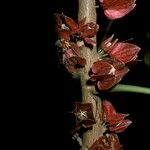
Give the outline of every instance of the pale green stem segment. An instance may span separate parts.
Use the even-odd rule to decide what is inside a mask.
[[[109,91],[112,93],[115,92],[130,92],[137,93],[146,94],[150,94],[150,88],[138,86],[132,85],[129,85],[119,84],[117,85]]]

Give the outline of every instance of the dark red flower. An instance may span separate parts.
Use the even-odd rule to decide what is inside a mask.
[[[102,42],[101,46],[103,50],[107,52],[110,56],[122,62],[127,63],[131,62],[136,60],[137,56],[137,55],[141,49],[141,48],[133,44],[132,44],[125,42],[118,42],[118,39],[117,39],[112,42],[112,40],[114,36],[113,34],[112,36],[107,39],[106,40]]]
[[[78,68],[83,67],[85,66],[86,62],[86,60],[85,59],[81,57],[80,50],[77,44],[73,43],[74,42],[69,42],[62,39],[60,41],[59,39],[56,43],[57,47],[60,49],[59,54],[60,62],[65,65],[65,66],[70,73],[74,73],[76,72]]]
[[[94,124],[96,123],[93,115],[93,108],[92,103],[78,103],[80,102],[76,103],[75,110],[73,112],[74,116],[75,114],[76,119],[76,123],[75,130],[78,130],[82,127],[87,128],[91,128],[93,125]]]
[[[59,31],[58,34],[58,38],[65,41],[70,41],[70,34],[69,30],[67,30],[63,29]]]
[[[99,25],[96,24],[92,22],[88,23],[84,23],[83,25],[83,23],[81,24],[80,22],[82,22],[82,20],[79,22],[79,35],[80,33],[81,38],[92,37],[94,37],[96,34],[99,28]]]
[[[105,136],[101,136],[98,140],[96,140],[92,146],[91,146],[89,150],[121,150],[122,146],[122,144],[121,146],[117,135],[115,134],[106,134]]]
[[[85,66],[86,62],[86,60],[84,58],[76,56],[73,56],[67,59],[65,59],[64,64],[67,69],[70,73],[75,73],[77,70],[77,68],[80,68]]]
[[[122,17],[126,15],[132,10],[133,10],[136,5],[135,2],[137,0],[99,0],[104,9],[104,14],[110,19],[117,19]]]
[[[117,133],[120,133],[124,131],[124,130],[133,122],[127,119],[124,118],[126,117],[130,114],[127,114],[117,113],[113,106],[109,101],[105,100],[102,102],[103,114],[103,119],[105,123],[108,123],[109,132],[110,131]]]
[[[78,24],[72,19],[71,18],[64,15],[63,16],[65,20],[65,24],[70,30],[69,35],[70,33],[72,37],[77,39],[78,41],[83,40],[85,43],[90,44],[94,46],[96,45],[96,42],[92,39],[91,38],[95,36],[99,28],[100,27],[96,24],[92,22],[88,23],[86,23],[86,18],[83,18],[80,22],[79,20],[79,24]]]
[[[73,42],[69,42],[68,48],[63,54],[63,63],[67,69],[70,73],[74,73],[77,69],[77,68],[84,67],[86,63],[86,60],[83,58],[82,58],[80,54],[80,50],[78,46],[74,43]]]
[[[55,25],[55,29],[59,39],[61,40],[70,41],[70,38],[71,34],[70,30],[65,24],[64,15],[62,14],[58,14],[56,13],[54,14],[55,18],[55,23],[56,21]]]
[[[75,34],[79,34],[77,35],[83,38],[87,37],[91,37],[95,36],[95,35],[97,32],[99,28],[99,25],[96,24],[92,22],[86,23],[86,18],[84,18],[78,22],[80,23],[78,24],[72,19],[70,17],[64,16],[66,23],[66,25],[70,28],[74,35]]]
[[[63,21],[62,20],[62,14],[55,13],[54,15],[55,19],[55,31],[58,33],[62,28]]]
[[[96,82],[97,88],[101,90],[107,90],[114,86],[115,85],[119,82],[121,81],[121,80],[126,74],[129,70],[127,67],[125,67],[124,63],[121,62],[114,59],[110,59],[106,60],[100,60],[96,62],[94,62],[91,68],[90,80]]]
[[[77,23],[71,18],[62,14],[57,14],[57,13],[53,15],[55,15],[56,27],[56,31],[60,40],[64,40],[69,42],[70,40],[75,42],[77,42],[75,41],[83,43],[78,45],[82,45],[81,46],[85,43],[81,42],[83,41],[88,44],[95,46],[96,44],[96,42],[92,39],[91,38],[95,36],[100,26],[92,22],[86,23],[86,18],[84,18]]]

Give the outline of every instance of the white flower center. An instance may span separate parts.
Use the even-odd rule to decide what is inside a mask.
[[[109,73],[107,73],[111,75],[115,75],[115,73],[116,69],[112,66],[112,68],[111,68]]]
[[[69,30],[69,28],[64,24],[62,24],[61,27],[61,29],[64,29]]]
[[[87,119],[88,118],[87,115],[87,111],[83,111],[79,110],[79,112],[75,114],[78,120],[79,119],[81,121]]]

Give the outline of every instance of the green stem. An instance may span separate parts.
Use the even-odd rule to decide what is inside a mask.
[[[117,84],[119,85],[117,85],[113,88],[112,88],[110,92],[112,93],[115,92],[130,92],[139,93],[146,94],[150,94],[150,88],[137,86],[131,85]]]

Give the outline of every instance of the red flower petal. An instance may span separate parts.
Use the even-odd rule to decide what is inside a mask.
[[[129,68],[127,67],[125,67],[119,70],[117,70],[115,75],[116,79],[115,80],[116,84],[121,81],[122,78],[129,72]]]
[[[116,42],[119,40],[117,39],[113,41],[112,40],[114,36],[113,34],[112,36],[103,41],[100,46],[102,46],[99,48],[101,48],[105,51],[113,58],[123,63],[129,63],[135,61],[137,57],[137,55],[141,49],[141,48],[133,44],[132,44],[125,42]]]
[[[110,104],[112,103],[106,100],[105,99],[102,103],[103,111],[103,119],[107,122],[112,119],[110,118],[114,115],[116,115],[116,111],[112,104]]]
[[[133,44],[121,42],[117,42],[119,43],[116,43],[114,47],[112,49],[110,53],[112,56],[121,61],[125,63],[127,63],[136,59],[137,58],[137,54],[138,54],[141,48]]]
[[[101,45],[100,45],[103,50],[109,53],[111,49],[111,47],[112,47],[117,43],[118,39],[117,39],[112,42],[114,35],[113,33],[113,35],[102,42]]]
[[[127,114],[117,113],[113,106],[109,101],[105,100],[102,102],[103,114],[103,120],[108,123],[109,127],[109,130],[113,132],[118,133],[123,132],[132,122],[129,120],[128,119],[124,120],[124,118],[128,116],[130,114]]]
[[[98,89],[103,90],[108,90],[109,89],[116,84],[115,77],[114,75],[106,75],[102,77],[101,78],[101,79],[97,81],[97,85]]]
[[[115,125],[119,122],[125,119],[125,117],[129,116],[129,114],[115,113],[117,114],[115,114],[108,118],[107,116],[107,121],[108,121],[110,126]]]
[[[126,15],[131,11],[133,10],[136,5],[133,5],[124,9],[113,9],[109,8],[111,9],[106,9],[104,12],[104,13],[108,18],[114,20],[112,19],[117,19],[121,18]]]
[[[94,62],[92,68],[92,73],[96,74],[100,76],[101,75],[108,75],[110,72],[112,68],[114,68],[111,64],[105,61],[96,61],[98,62]]]
[[[86,17],[83,18],[83,19],[79,21],[79,28],[81,28],[85,25],[86,19]]]
[[[82,67],[84,67],[86,63],[86,60],[83,58],[74,56],[74,57],[69,58],[68,61],[69,64],[74,66],[78,65]]]
[[[85,128],[91,128],[93,125],[94,124],[96,123],[95,120],[89,119],[84,120],[82,122],[82,126]]]
[[[110,58],[106,60],[103,60],[103,61],[108,63],[112,65],[116,70],[123,69],[125,67],[125,63],[118,60],[114,58]]]
[[[89,38],[84,38],[85,43],[92,45],[92,46],[96,46],[96,42],[93,40]]]
[[[62,24],[62,17],[61,19],[62,15],[56,13],[54,14],[55,18],[55,23],[56,21],[55,25],[55,29],[57,33],[61,28]]]
[[[99,28],[99,25],[98,25],[94,23],[91,22],[84,25],[85,26],[80,27],[80,34],[82,38],[89,37],[94,37],[97,32]]]
[[[104,9],[104,12],[106,16],[110,19],[117,19],[122,17],[129,13],[132,9],[133,10],[136,5],[135,2],[135,0],[99,0],[101,3]]]
[[[122,62],[118,60],[111,58],[113,59],[101,60],[93,63],[93,65],[91,69],[90,80],[93,81],[97,81],[97,85],[98,89],[103,90],[107,90],[112,87],[120,81],[129,70],[128,67],[125,67],[125,64]]]
[[[66,41],[70,41],[70,32],[67,30],[61,30],[58,32],[58,36],[60,39],[64,39]]]
[[[86,60],[85,59],[80,57],[76,57],[76,61],[77,63],[75,64],[81,66],[79,67],[84,67],[86,63]]]
[[[68,27],[75,33],[78,31],[78,25],[74,20],[69,17],[65,16],[65,20]]]
[[[75,55],[80,57],[81,53],[80,55],[80,49],[77,44],[73,43],[74,42],[69,42],[70,46],[70,47],[73,51],[73,52]]]
[[[103,111],[103,118],[107,123],[108,121],[110,125],[113,125],[121,121],[126,117],[130,115],[128,114],[117,113],[115,109],[111,103],[112,102],[110,102],[106,100],[105,99],[102,103]]]
[[[111,131],[116,133],[120,133],[124,131],[124,130],[133,122],[127,119],[125,120],[123,120],[114,126],[110,126],[109,129]]]
[[[76,119],[76,123],[75,130],[78,130],[82,127],[87,128],[91,128],[93,125],[94,124],[96,123],[93,115],[93,105],[90,103],[76,103],[76,106],[74,111],[73,112],[74,116],[75,114]]]
[[[86,63],[86,60],[83,58],[75,56],[71,57],[67,59],[65,59],[64,64],[68,71],[71,73],[75,72],[78,67],[84,67]]]

